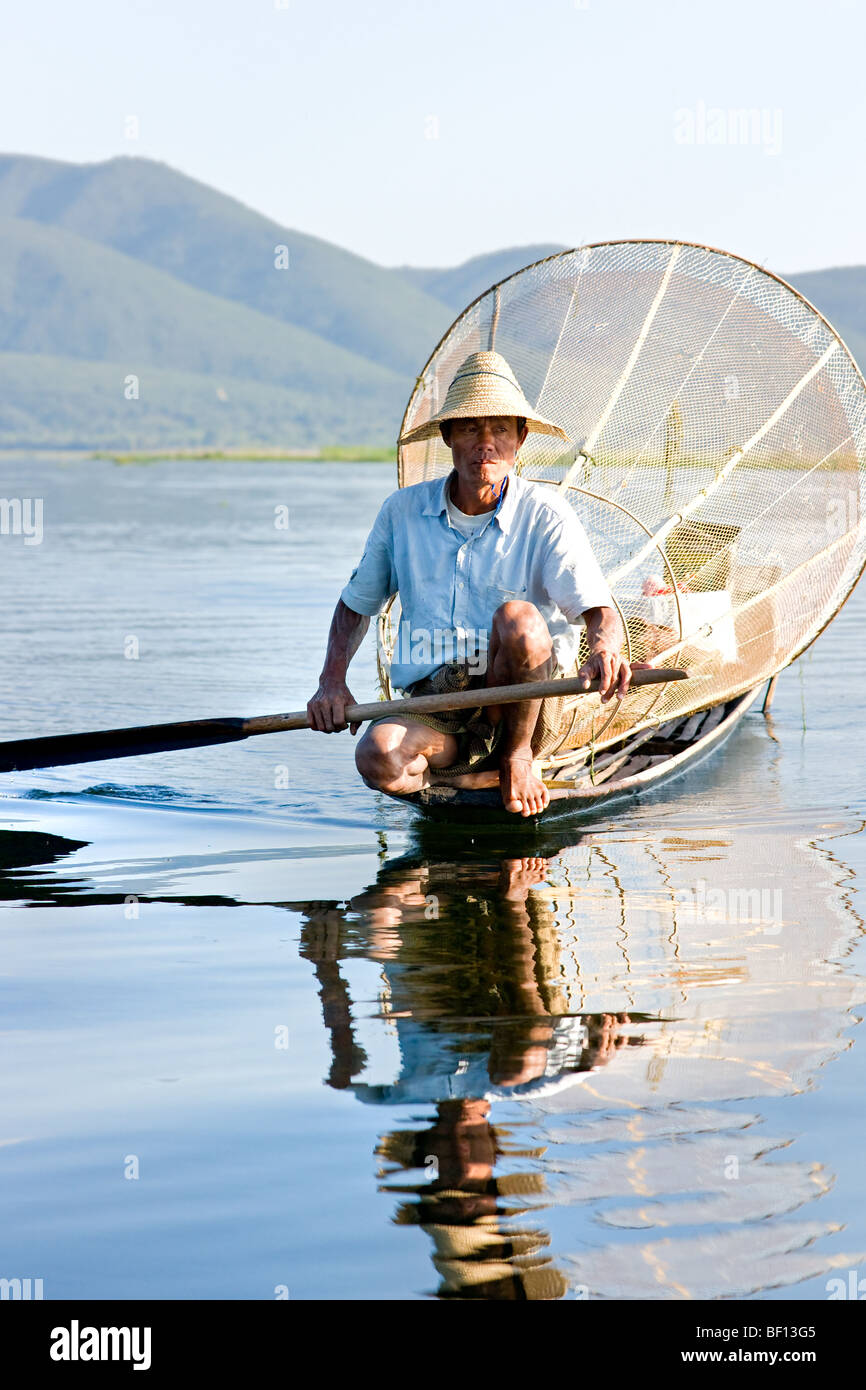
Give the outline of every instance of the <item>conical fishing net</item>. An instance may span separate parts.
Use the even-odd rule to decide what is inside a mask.
[[[517,463],[522,476],[564,491],[590,537],[623,620],[628,656],[690,669],[691,680],[638,691],[612,710],[593,696],[581,700],[564,746],[570,749],[705,708],[753,688],[800,655],[833,616],[854,586],[866,559],[866,385],[844,344],[818,312],[782,280],[738,257],[697,245],[659,241],[624,241],[587,246],[539,261],[491,288],[460,316],[433,353],[411,396],[401,433],[421,424],[439,409],[458,366],[472,352],[494,348],[508,359],[530,403],[565,429],[571,443],[530,432]],[[397,470],[401,487],[450,472],[451,453],[439,438],[402,446]],[[381,670],[385,689],[392,608],[381,620]]]

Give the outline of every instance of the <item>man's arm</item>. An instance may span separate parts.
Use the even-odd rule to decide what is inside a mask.
[[[356,702],[346,683],[347,668],[369,627],[370,617],[353,611],[340,598],[336,606],[329,633],[327,649],[318,689],[306,706],[313,728],[328,733],[346,729],[345,706]],[[356,722],[349,727],[354,736],[360,726]]]
[[[578,673],[587,686],[592,679],[601,679],[602,703],[606,703],[615,695],[622,699],[627,692],[632,672],[636,670],[651,669],[653,665],[652,661],[642,660],[629,662],[621,653],[623,638],[622,624],[616,610],[606,605],[588,609],[583,613],[590,655]]]
[[[389,498],[381,507],[369,536],[361,559],[344,588],[333,615],[319,688],[306,706],[313,729],[329,733],[346,729],[345,706],[355,701],[346,683],[347,667],[368,629],[371,617],[379,613],[383,603],[398,589],[393,565]],[[360,726],[356,723],[350,726],[353,736]]]

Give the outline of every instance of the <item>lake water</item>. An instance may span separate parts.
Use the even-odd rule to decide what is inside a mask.
[[[349,735],[284,734],[221,747],[9,776],[0,785],[2,1064],[0,1075],[0,1277],[42,1279],[45,1298],[764,1298],[827,1299],[833,1279],[866,1278],[866,1201],[863,1194],[864,979],[864,593],[859,589],[818,643],[780,679],[770,721],[752,712],[725,748],[668,790],[594,822],[476,832],[427,824],[359,782]],[[44,499],[42,544],[0,535],[4,582],[3,725],[5,738],[184,718],[301,709],[315,688],[332,607],[395,473],[390,465],[187,463],[141,467],[26,457],[5,461],[4,494]],[[349,674],[356,698],[375,698],[373,641],[368,637]]]

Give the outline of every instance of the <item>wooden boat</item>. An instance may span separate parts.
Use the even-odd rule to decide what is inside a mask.
[[[608,805],[677,776],[720,744],[768,683],[812,644],[845,602],[866,565],[866,384],[852,355],[828,321],[790,285],[753,263],[707,246],[663,240],[602,242],[547,257],[488,289],[453,322],[419,376],[404,415],[401,437],[433,418],[459,365],[472,352],[496,348],[508,359],[529,401],[562,426],[572,444],[531,432],[519,451],[515,470],[529,481],[556,490],[576,511],[603,569],[622,625],[627,659],[689,669],[690,680],[632,694],[611,710],[594,697],[579,700],[543,773],[552,798],[544,818]],[[497,789],[471,792],[441,786],[405,799],[426,815],[518,818],[505,812]],[[398,452],[398,483],[401,488],[446,475],[452,468],[450,451],[436,435],[403,443]],[[398,637],[398,594],[379,616],[378,666],[381,696],[392,699],[390,668]]]
[[[592,759],[588,748],[574,754],[570,762],[544,772],[550,798],[549,806],[538,816],[525,818],[505,811],[498,788],[471,790],[438,785],[410,795],[394,796],[429,819],[478,823],[536,824],[562,818],[588,816],[613,803],[626,802],[687,772],[720,747],[759,698],[761,686],[735,698],[689,715],[680,716],[657,727],[626,735],[607,747],[602,755]]]

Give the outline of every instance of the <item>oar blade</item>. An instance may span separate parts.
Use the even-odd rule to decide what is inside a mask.
[[[25,739],[0,743],[0,773],[30,770],[134,756],[165,751],[174,751],[240,740],[247,736],[243,719],[233,719],[193,721]]]

